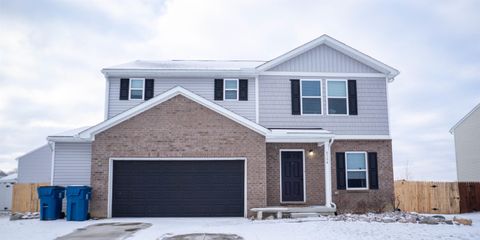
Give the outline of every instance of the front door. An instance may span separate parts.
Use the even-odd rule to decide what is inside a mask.
[[[303,151],[281,151],[281,190],[282,202],[304,202],[304,160]]]

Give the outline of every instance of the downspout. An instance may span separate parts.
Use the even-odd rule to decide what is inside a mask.
[[[50,185],[53,186],[54,180],[54,173],[55,167],[54,169],[55,161],[55,142],[51,141],[48,142],[48,143],[51,150],[52,150],[51,165],[51,178]]]
[[[390,100],[388,88],[389,88],[388,84],[393,82],[393,78],[392,78],[387,75],[385,78],[386,80],[386,90],[387,108],[387,116],[388,130],[388,134],[391,138],[391,127],[390,104]]]
[[[259,123],[259,77],[257,74],[255,77],[255,121],[258,125]]]

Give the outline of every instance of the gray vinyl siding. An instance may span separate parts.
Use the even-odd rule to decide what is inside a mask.
[[[337,50],[325,45],[320,45],[310,50],[276,66],[267,71],[296,72],[331,72],[354,73],[378,73],[378,71],[344,54]]]
[[[322,115],[292,115],[291,110],[291,98],[290,79],[302,79],[302,77],[282,76],[260,76],[259,81],[260,98],[259,99],[260,124],[268,128],[322,128],[331,131],[336,134],[343,135],[389,135],[386,82],[385,78],[350,78],[357,80],[358,115],[352,116],[342,116],[326,115],[326,80],[322,79]],[[303,79],[319,79],[311,77],[307,78],[303,77]]]
[[[55,145],[55,151],[53,184],[62,186],[73,185],[90,185],[91,167],[91,143],[63,143],[57,142]]]
[[[473,181],[480,182],[480,143],[479,139],[480,133],[480,107],[476,110],[459,125],[455,128],[454,133],[456,157],[457,169],[457,173],[458,181]]]
[[[18,159],[18,174],[17,183],[50,183],[51,179],[51,170],[52,152],[49,145],[47,144],[19,158]]]
[[[154,96],[158,95],[168,90],[177,86],[180,86],[223,107],[244,117],[252,121],[255,121],[255,83],[254,79],[248,79],[248,101],[214,101],[214,78],[154,78]],[[120,78],[109,78],[109,96],[108,119],[143,102],[142,100],[119,100],[120,82]]]

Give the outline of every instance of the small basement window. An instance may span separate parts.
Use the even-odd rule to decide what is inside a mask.
[[[301,88],[300,92],[301,98],[301,114],[322,114],[322,109],[321,104],[322,106],[321,95],[321,80],[305,80],[301,79]]]
[[[136,99],[143,100],[144,92],[144,79],[140,78],[131,78],[130,81],[130,89],[129,94],[130,92],[130,98],[128,99]]]
[[[357,189],[359,190],[368,189],[367,159],[367,152],[346,152],[345,160],[346,162],[346,179],[347,187],[346,185],[347,190],[349,189],[353,190]]]
[[[224,99],[227,100],[238,100],[238,79],[224,79]]]
[[[347,80],[327,80],[327,95],[328,115],[348,115],[348,100]]]

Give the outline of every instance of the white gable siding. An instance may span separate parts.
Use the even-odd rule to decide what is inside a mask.
[[[376,70],[342,53],[341,52],[323,44],[278,65],[268,70],[269,71],[294,72],[331,72],[354,73],[379,73]]]
[[[51,168],[52,152],[49,145],[47,144],[23,156],[18,158],[18,174],[17,183],[49,183],[51,179]]]
[[[228,109],[229,110],[238,114],[252,121],[255,121],[255,83],[254,79],[248,79],[248,101],[214,101],[214,78],[154,78],[154,95],[156,96],[177,86],[180,86],[202,97]],[[108,118],[110,118],[139,104],[145,101],[133,100],[119,100],[120,82],[120,78],[110,78]]]
[[[65,143],[57,142],[55,146],[54,173],[53,178],[53,185],[67,186],[68,185],[90,185],[91,161],[91,143]]]
[[[268,128],[321,128],[331,131],[336,134],[345,135],[389,135],[386,82],[385,78],[355,78],[357,82],[358,115],[354,116],[340,116],[326,115],[327,108],[325,99],[326,93],[326,81],[322,79],[322,109],[323,115],[292,115],[291,108],[291,94],[290,79],[301,79],[301,77],[277,76],[260,76],[259,83],[260,96],[259,100],[260,124]],[[314,78],[310,77],[310,79],[320,79]]]
[[[456,155],[457,169],[457,173],[458,181],[480,181],[480,139],[479,141],[480,133],[480,108],[475,111],[460,124],[455,128],[454,133]]]

